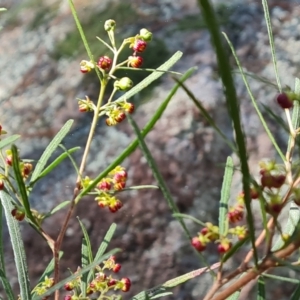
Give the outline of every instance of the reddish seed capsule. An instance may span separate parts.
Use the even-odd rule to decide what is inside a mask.
[[[129,291],[131,286],[131,282],[129,278],[122,278],[121,281],[124,285],[123,284],[122,291],[125,292]]]
[[[143,58],[139,56],[131,56],[128,58],[128,62],[129,66],[134,67],[132,68],[137,68],[141,67],[141,66],[143,62]]]
[[[278,94],[276,99],[278,104],[279,104],[281,108],[285,109],[289,109],[293,107],[293,102],[288,96],[286,93],[282,93]]]
[[[114,268],[111,270],[115,273],[118,273],[119,272],[121,268],[121,264],[117,264],[119,263],[115,264]]]
[[[21,221],[25,218],[25,213],[21,210],[16,208],[12,210],[11,213],[12,215],[16,220]]]
[[[66,295],[64,298],[64,300],[72,300],[72,296],[70,295]]]
[[[218,252],[221,254],[223,254],[227,252],[231,249],[232,244],[229,242],[224,242],[219,244],[218,245]]]
[[[64,286],[65,290],[70,291],[74,289],[74,288],[73,284],[69,282],[70,283],[66,283]]]
[[[4,188],[4,182],[1,178],[0,180],[0,190],[3,190]]]
[[[5,160],[8,165],[11,166],[12,166],[13,159],[12,155],[8,155]]]
[[[98,63],[98,67],[104,70],[108,70],[110,69],[112,64],[112,60],[107,56],[103,56],[99,58]]]
[[[99,189],[105,191],[107,191],[111,189],[111,183],[106,181],[103,181],[99,183],[98,186]]]
[[[125,111],[130,114],[134,112],[134,105],[131,103],[127,103],[126,108],[125,106]]]
[[[117,123],[119,123],[123,121],[126,117],[126,114],[124,112],[120,112],[116,118],[115,119]]]
[[[117,281],[114,279],[110,279],[107,284],[108,286],[112,286],[116,285]]]
[[[136,40],[133,46],[133,50],[136,52],[141,52],[145,51],[146,47],[147,47],[147,43],[145,41],[141,40]]]
[[[194,237],[191,242],[192,246],[199,252],[201,252],[205,250],[206,249],[206,245],[204,245],[204,244],[200,242],[198,237]]]

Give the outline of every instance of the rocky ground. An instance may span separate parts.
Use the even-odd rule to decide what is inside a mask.
[[[78,112],[76,97],[97,96],[97,83],[90,78],[86,79],[79,71],[79,62],[86,57],[77,41],[67,51],[62,41],[69,41],[70,33],[75,32],[74,24],[67,1],[4,1],[0,6],[6,6],[10,11],[0,15],[3,28],[0,34],[0,123],[8,132],[23,135],[18,144],[22,157],[37,159],[55,134],[68,119],[73,118],[75,122],[71,133],[65,140],[65,147],[79,146],[84,147],[91,117]],[[128,298],[140,291],[197,268],[201,265],[172,215],[160,191],[143,190],[136,192],[127,192],[122,196],[125,206],[116,214],[110,214],[98,208],[92,199],[85,199],[79,204],[75,215],[84,220],[95,248],[100,243],[110,224],[115,221],[119,226],[110,248],[119,247],[124,251],[117,256],[123,266],[121,274],[132,278],[133,286]],[[205,221],[216,221],[224,163],[231,152],[200,114],[183,91],[179,90],[169,105],[163,117],[147,137],[146,141],[181,211]],[[173,69],[182,73],[192,66],[198,66],[197,70],[187,82],[187,86],[205,106],[228,137],[232,137],[231,123],[227,116],[220,82],[217,76],[217,68],[208,33],[202,21],[197,22],[198,9],[194,1],[177,1],[135,0],[121,10],[125,13],[119,17],[125,24],[116,32],[121,35],[134,34],[140,27],[146,27],[165,45],[151,59],[150,65],[163,53],[169,52],[169,56],[177,50],[183,51],[183,58]],[[229,35],[246,70],[268,78],[271,82],[275,82],[263,13],[260,1],[215,1],[225,31]],[[269,1],[281,79],[284,84],[293,86],[295,76],[299,73],[300,33],[299,13],[300,7],[296,1]],[[125,121],[120,126],[107,128],[103,123],[99,124],[90,154],[87,175],[93,177],[103,170],[133,139],[133,132]],[[254,111],[241,78],[236,74],[236,84],[241,103],[241,114],[247,136],[252,171],[257,172],[257,162],[264,157],[274,157],[274,152]],[[39,210],[46,211],[58,203],[71,197],[75,178],[71,163],[65,163],[35,189],[31,201],[33,206]],[[174,84],[170,76],[165,76],[161,83],[146,94],[135,97],[135,103],[143,102],[133,116],[141,128],[151,117]],[[52,255],[45,244],[31,229],[24,225],[23,231],[32,282],[38,278]],[[81,236],[78,221],[74,218],[68,231],[63,248],[65,253],[62,266],[68,275],[67,268],[75,269],[79,263]],[[130,185],[156,184],[149,168],[140,151],[136,150],[123,164],[128,168]],[[114,19],[117,9],[110,15],[110,10],[120,5],[119,1],[91,1],[75,1],[80,17],[87,22],[98,13]],[[209,276],[203,276],[175,289],[173,299],[201,299],[212,282]],[[274,104],[275,88],[250,78],[251,88],[256,99],[277,113],[281,113]],[[53,236],[57,235],[64,216],[63,211],[47,221],[44,226]],[[291,293],[292,286],[286,285],[275,289],[277,299],[283,299]],[[285,143],[284,134],[269,117],[270,126],[283,147]],[[241,188],[239,175],[236,174],[232,195],[237,195]],[[104,19],[98,18],[86,30],[103,26]],[[7,269],[14,275],[13,257],[7,256]],[[212,264],[219,259],[213,248],[207,260]],[[193,223],[187,222],[189,228],[195,235],[198,229]],[[75,158],[79,162],[82,151]],[[13,277],[12,282],[16,284],[17,278]],[[248,294],[244,299],[251,299]]]

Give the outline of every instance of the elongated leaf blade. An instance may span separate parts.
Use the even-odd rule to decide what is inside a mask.
[[[59,204],[54,208],[47,214],[46,213],[45,218],[49,217],[53,215],[57,212],[65,207],[71,203],[71,202],[72,201],[69,200],[65,201]]]
[[[215,49],[217,60],[218,68],[223,85],[223,89],[226,101],[227,110],[232,121],[240,163],[242,175],[242,183],[247,214],[246,218],[252,245],[255,264],[257,265],[258,260],[258,256],[255,244],[255,232],[253,214],[251,204],[250,187],[251,177],[249,171],[247,152],[245,140],[245,136],[240,116],[240,106],[231,72],[231,68],[228,54],[223,42],[219,25],[212,6],[209,0],[197,0],[211,36],[212,45]]]
[[[52,170],[56,168],[62,161],[68,157],[68,154],[71,154],[76,151],[80,149],[80,147],[75,147],[71,149],[70,149],[63,153],[58,157],[48,166],[44,169],[36,179],[37,180],[33,181],[31,179],[31,186],[37,181],[42,178],[49,174]]]
[[[300,298],[300,283],[296,288],[291,298],[289,299],[292,300],[299,300]]]
[[[192,216],[186,214],[180,213],[175,213],[172,215],[176,218],[183,218],[192,220],[192,221],[201,226],[205,227],[206,225],[205,223]]]
[[[201,268],[180,276],[167,281],[164,283],[160,285],[138,294],[133,297],[132,300],[146,300],[148,295],[149,299],[155,299],[157,295],[161,295],[164,293],[169,292],[170,289],[175,287],[189,280],[197,277],[203,274],[219,267],[220,263],[216,263],[209,268]]]
[[[88,234],[84,225],[81,220],[78,219],[82,231],[84,236],[82,242],[81,260],[82,264],[82,268],[84,268],[93,262],[93,257],[91,243]],[[86,296],[87,284],[88,277],[88,273],[86,273],[82,275],[81,285],[81,289],[84,297]]]
[[[103,178],[112,170],[122,162],[126,158],[137,148],[138,144],[138,139],[135,139],[107,168],[94,179],[93,183],[81,191],[81,192],[78,196],[76,201],[78,202],[81,198],[92,190],[102,178]],[[176,84],[171,91],[167,97],[159,107],[155,114],[142,131],[142,136],[145,137],[152,129],[161,116],[172,98],[180,86],[179,84]],[[183,82],[192,75],[196,68],[190,68],[180,79],[180,81]]]
[[[13,143],[18,139],[20,138],[20,135],[12,135],[12,136],[5,138],[0,141],[0,150],[7,146],[11,145]]]
[[[31,300],[30,286],[27,266],[25,253],[23,241],[20,230],[19,223],[12,217],[11,212],[14,208],[12,204],[13,200],[10,196],[3,191],[0,191],[0,196],[6,219],[11,240],[18,277],[18,280],[20,288],[20,295],[22,299],[26,299]]]
[[[57,148],[63,139],[68,133],[73,123],[73,119],[69,119],[64,125],[61,129],[52,140],[47,147],[39,160],[36,165],[33,173],[30,182],[33,182],[37,180],[37,179],[40,175],[52,154]]]
[[[223,34],[231,50],[237,64],[243,80],[253,106],[254,107],[259,118],[269,138],[277,152],[280,157],[281,157],[282,161],[285,161],[285,157],[282,151],[278,145],[266,122],[259,108],[252,92],[250,88],[250,86],[246,77],[243,69],[238,58],[234,48],[228,37],[224,32]]]
[[[96,261],[101,257],[102,257],[105,252],[106,251],[109,244],[112,239],[113,236],[117,227],[118,226],[114,223],[112,223],[105,236],[102,242],[99,247],[94,259],[94,261]],[[94,275],[94,271],[92,270],[91,270],[88,275],[88,283],[92,279]]]
[[[272,57],[273,64],[274,68],[275,78],[276,76],[277,85],[280,92],[281,90],[281,85],[278,73],[278,69],[277,64],[276,54],[274,40],[272,32],[272,28],[269,10],[268,8],[268,4],[267,0],[262,0],[263,7],[265,19],[267,27],[269,40]]]
[[[265,273],[261,275],[265,277],[265,278],[269,278],[273,280],[277,280],[286,282],[300,284],[300,281],[297,279],[286,277],[274,275],[272,274]]]
[[[15,295],[14,297],[13,291],[8,279],[7,278],[3,270],[1,268],[0,271],[0,279],[2,283],[6,296],[8,300],[15,300]]]
[[[260,276],[258,280],[258,287],[257,300],[264,300],[266,299],[265,288],[265,282],[263,276]]]
[[[6,276],[5,266],[4,259],[4,252],[3,233],[3,225],[2,227],[3,221],[3,207],[1,201],[0,202],[0,279],[2,283],[2,285],[5,291],[6,295],[9,300],[14,300],[15,297],[14,296],[12,288]]]
[[[26,213],[27,218],[29,218],[33,224],[37,225],[36,221],[33,216],[30,207],[30,205],[25,184],[23,178],[21,174],[20,165],[19,163],[20,161],[17,147],[13,144],[11,150],[12,151],[13,163],[13,168],[15,176],[15,179],[19,189],[20,194],[22,198],[22,203]]]
[[[220,236],[226,236],[228,231],[229,223],[228,216],[228,202],[230,197],[230,193],[232,181],[234,170],[233,161],[230,155],[227,159],[223,181],[221,192],[221,199],[219,205],[219,230]]]

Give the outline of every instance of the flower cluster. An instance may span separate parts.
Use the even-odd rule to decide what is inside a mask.
[[[54,284],[54,279],[47,276],[46,275],[43,281],[42,281],[32,290],[32,294],[35,294],[39,296],[47,292],[47,290],[53,286]],[[46,299],[48,298],[43,298]]]
[[[120,102],[114,102],[104,108],[104,112],[107,116],[106,123],[108,126],[112,126],[117,124],[123,121],[126,117],[126,113],[130,113],[129,114],[133,113],[134,109],[134,105],[131,103],[126,102],[128,101],[124,101]]]
[[[126,277],[119,279],[114,278],[111,274],[106,274],[109,272],[118,273],[121,268],[121,264],[117,263],[115,257],[111,256],[110,258],[103,262],[103,264],[101,267],[100,265],[96,267],[95,272],[93,279],[88,283],[87,287],[86,294],[95,296],[97,294],[106,295],[110,291],[115,291],[120,290],[126,292],[130,290],[131,284],[130,279]],[[81,277],[79,277],[74,280],[65,284],[64,288],[68,291],[72,291],[74,294],[65,296],[64,300],[76,300],[80,298],[81,292]],[[111,299],[114,299],[114,295],[111,295]],[[89,297],[85,299],[90,299]],[[107,299],[110,299],[108,296]]]
[[[125,188],[127,179],[127,173],[124,167],[118,166],[110,172],[107,177],[103,178],[97,185],[94,192],[89,193],[93,195],[97,193],[97,197],[94,200],[98,202],[98,206],[102,208],[107,207],[113,213],[118,211],[124,204],[115,196],[116,193],[121,191]],[[89,186],[94,181],[87,176],[81,180],[81,188],[85,188]]]
[[[148,29],[143,28],[138,35],[131,39],[130,48],[132,48],[134,52],[133,53],[132,55],[128,57],[128,66],[134,68],[140,68],[143,62],[143,58],[137,54],[141,53],[145,51],[147,46],[147,42],[150,42],[152,38],[152,33],[147,30]]]
[[[230,250],[234,239],[242,240],[247,237],[247,228],[244,226],[237,226],[230,228],[225,236],[220,235],[219,227],[210,223],[206,223],[204,228],[199,232],[197,236],[193,237],[191,243],[194,248],[198,251],[201,252],[205,250],[208,244],[212,242],[217,244],[217,249],[220,254],[223,254]],[[233,225],[243,220],[245,207],[244,204],[244,197],[242,192],[237,198],[237,203],[233,206],[229,208],[227,216],[229,223]]]
[[[111,212],[117,212],[123,205],[121,201],[114,196],[115,193],[124,189],[126,185],[127,173],[123,167],[118,166],[114,170],[109,173],[107,177],[103,179],[98,183],[96,191],[97,191],[98,195],[95,199],[98,203],[99,207],[103,208],[104,207],[108,207]]]

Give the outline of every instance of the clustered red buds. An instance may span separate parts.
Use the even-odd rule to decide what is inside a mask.
[[[123,190],[126,186],[127,174],[126,170],[122,166],[118,166],[109,173],[107,177],[104,178],[98,183],[96,191],[99,195],[94,199],[98,202],[98,206],[102,208],[107,207],[110,211],[114,213],[118,211],[123,205],[121,201],[114,196],[114,192]]]
[[[112,290],[117,291],[115,290],[120,290],[126,292],[130,290],[131,286],[131,282],[129,278],[124,277],[119,280],[106,273],[110,271],[114,273],[118,273],[122,266],[118,263],[116,263],[116,257],[112,256],[104,261],[102,266],[101,264],[95,268],[95,272],[94,279],[89,283],[85,294],[90,295],[96,293],[100,293],[104,296],[108,292]],[[65,284],[64,288],[68,291],[72,291],[80,288],[81,284],[81,277],[79,277],[74,280]],[[77,299],[74,292],[74,295],[69,294],[63,299]],[[114,295],[112,298],[114,299]]]
[[[20,168],[21,172],[23,178],[26,179],[28,178],[33,168],[32,164],[30,163],[25,163],[21,162],[20,164]]]
[[[105,107],[105,113],[108,117],[106,120],[106,124],[109,126],[113,126],[123,121],[126,117],[126,113],[133,113],[134,109],[134,105],[131,103],[126,102],[128,101],[121,101],[123,102],[113,103],[112,104],[112,105]]]

